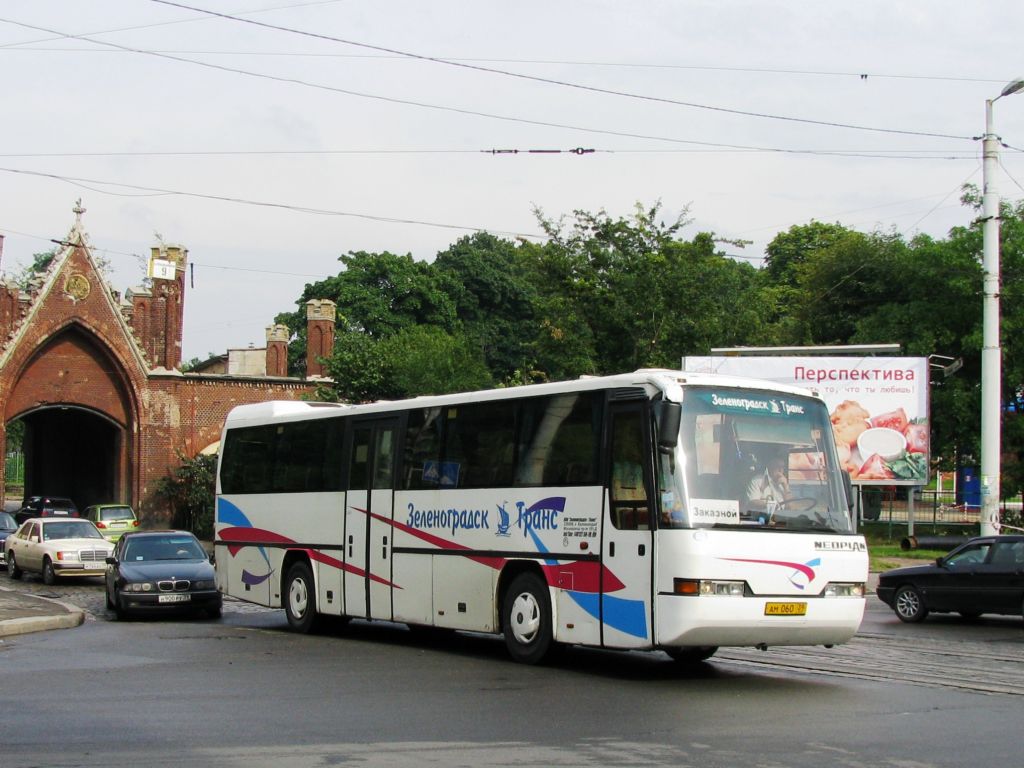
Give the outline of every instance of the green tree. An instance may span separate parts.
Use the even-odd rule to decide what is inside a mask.
[[[217,455],[200,455],[190,458],[178,452],[180,465],[156,483],[155,496],[169,504],[172,515],[172,524],[176,527],[192,531],[199,539],[210,540],[213,536],[213,528]]]
[[[14,280],[21,289],[28,290],[33,279],[45,273],[52,263],[58,253],[56,247],[52,250],[33,254],[33,260],[31,264],[27,266],[15,275]]]
[[[617,372],[647,366],[678,367],[682,355],[707,352],[713,343],[733,339],[747,343],[763,335],[760,307],[764,306],[753,267],[733,260],[719,251],[713,234],[699,233],[690,243],[678,238],[678,231],[688,223],[687,210],[663,222],[658,204],[646,209],[638,205],[632,217],[613,219],[606,214],[576,211],[570,226],[541,217],[541,223],[552,240],[540,250],[531,271],[540,299],[541,333],[539,347],[548,354],[538,355],[542,368],[548,366],[555,376]],[[575,363],[574,369],[559,370],[559,355]]]
[[[526,278],[515,243],[482,232],[462,238],[437,255],[433,265],[453,303],[465,340],[481,351],[493,378],[498,381],[508,381],[516,372],[529,368],[533,362],[533,331],[537,298],[535,289]]]
[[[478,390],[492,386],[493,380],[481,350],[465,336],[450,334],[435,326],[416,326],[404,330],[381,342],[382,354],[388,368],[390,384],[397,396],[404,397]]]
[[[306,342],[306,302],[312,299],[330,299],[337,304],[338,311],[336,325],[339,337],[349,333],[362,333],[375,340],[386,338],[405,328],[417,325],[435,325],[449,331],[454,329],[456,322],[454,305],[431,266],[423,262],[415,262],[410,254],[400,256],[388,252],[372,253],[359,251],[349,253],[339,258],[344,268],[338,275],[307,285],[297,302],[297,312],[279,314],[275,321],[286,325],[297,337],[289,347],[290,370],[304,373]]]

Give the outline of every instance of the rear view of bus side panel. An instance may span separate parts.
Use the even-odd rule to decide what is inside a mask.
[[[217,520],[215,528],[216,554],[215,566],[218,588],[225,594],[262,605],[271,606],[272,574],[278,569],[280,558],[266,548],[238,540],[237,532],[240,527],[231,519],[240,503],[244,504],[244,497],[220,497],[217,501]]]

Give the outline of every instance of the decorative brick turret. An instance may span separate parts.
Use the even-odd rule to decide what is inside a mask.
[[[130,320],[151,368],[177,369],[181,361],[184,300],[184,278],[188,251],[180,246],[162,245],[152,247],[151,274],[153,287],[149,290],[137,289],[131,292],[132,311]]]
[[[272,376],[286,377],[288,368],[288,343],[290,336],[290,332],[287,326],[280,324],[266,327],[266,375]]]
[[[313,299],[307,302],[307,346],[306,369],[307,377],[325,377],[325,368],[319,358],[329,358],[333,352],[336,314],[336,305],[333,301]]]
[[[0,350],[4,347],[8,338],[14,329],[16,322],[19,317],[19,297],[20,291],[17,285],[12,282],[0,280]]]

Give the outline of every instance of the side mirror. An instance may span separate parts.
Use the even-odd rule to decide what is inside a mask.
[[[945,567],[945,563],[944,558],[940,556],[935,559],[935,565],[939,567]]]
[[[681,421],[681,404],[662,400],[655,405],[655,420],[658,432],[657,441],[659,451],[663,453],[671,453],[678,443],[679,430]]]
[[[105,560],[106,564],[111,565],[116,565],[118,564],[118,560],[114,557],[113,556],[109,556],[105,558]]]

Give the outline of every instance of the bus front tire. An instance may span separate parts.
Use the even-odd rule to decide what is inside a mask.
[[[517,662],[528,664],[538,664],[547,656],[553,645],[550,598],[546,583],[535,573],[522,573],[514,578],[503,599],[503,628],[506,645],[510,655]]]
[[[286,615],[290,627],[295,631],[305,634],[312,632],[316,624],[316,594],[311,570],[308,564],[302,560],[293,564],[288,570],[284,589]]]

